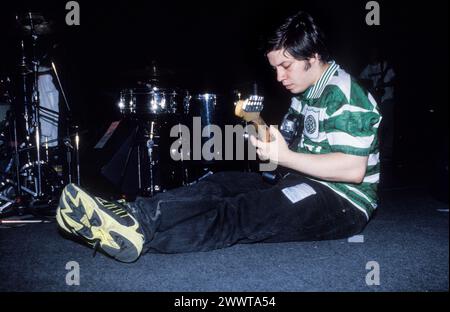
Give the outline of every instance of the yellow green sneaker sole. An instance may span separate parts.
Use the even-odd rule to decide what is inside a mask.
[[[57,223],[64,232],[71,233],[82,238],[91,246],[97,244],[100,250],[119,261],[126,262],[134,262],[141,254],[144,241],[144,237],[140,230],[137,220],[123,209],[113,205],[108,206],[105,201],[90,195],[75,184],[69,184],[64,188],[56,215]]]

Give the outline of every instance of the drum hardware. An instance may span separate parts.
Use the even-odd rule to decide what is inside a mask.
[[[180,98],[180,94],[176,90],[167,88],[162,88],[155,86],[148,88],[134,88],[124,89],[119,92],[119,96],[117,106],[121,115],[126,116],[132,116],[138,118],[148,118],[149,115],[164,115],[179,114],[183,104]],[[183,107],[187,107],[186,101]]]
[[[5,201],[5,203],[1,205],[0,206],[0,213],[1,213],[6,209],[11,206],[14,205],[14,201],[0,195],[0,199],[4,201]]]
[[[160,147],[155,140],[160,138],[155,131],[156,130],[155,121],[151,121],[149,133],[145,136],[149,139],[146,142],[146,144],[149,162],[149,185],[146,190],[152,196],[157,192],[161,191],[160,185],[155,184],[154,173],[155,168],[158,164],[159,161],[154,157],[154,148]]]
[[[149,160],[149,169],[150,185],[147,189],[147,190],[150,194],[150,196],[153,196],[155,191],[159,191],[159,186],[154,184],[154,178],[153,169],[155,165],[155,162],[153,158],[153,148],[155,144],[154,143],[153,139],[149,139],[146,144]]]
[[[51,223],[52,221],[47,219],[33,220],[20,219],[18,220],[8,219],[6,220],[0,220],[0,224],[12,225],[19,224],[28,224],[45,223]]]
[[[67,129],[66,138],[64,138],[63,142],[66,147],[66,158],[68,165],[68,182],[72,184],[72,177],[71,154],[73,147],[70,140],[71,136],[69,126]],[[81,185],[80,168],[79,147],[80,139],[79,135],[80,135],[79,131],[78,126],[73,126],[75,134],[74,133],[75,139],[75,149],[76,161],[77,181],[78,185]],[[63,96],[67,114],[66,121],[70,124],[71,113],[71,109],[68,101],[55,64],[52,60],[51,64],[53,71],[55,74],[60,89]]]
[[[57,79],[58,84],[60,88],[61,92],[63,96],[64,102],[66,106],[67,112],[70,118],[71,111],[70,106],[65,93],[59,77],[58,70],[57,72],[56,66],[53,61],[52,63],[51,61],[52,68],[54,72]]]
[[[186,116],[187,115],[190,113],[190,105],[192,97],[189,92],[190,91],[186,91],[185,94],[185,96],[183,98],[183,112]]]
[[[181,170],[181,185],[185,185],[188,181],[188,171],[183,161],[177,164],[177,169],[173,169],[167,162],[170,162],[169,155],[162,155],[166,150],[162,150],[161,141],[161,132],[167,130],[167,125],[173,125],[180,124],[180,118],[187,115],[189,111],[191,97],[189,92],[174,88],[164,88],[158,85],[160,75],[154,67],[149,82],[143,84],[138,88],[134,88],[122,89],[119,94],[117,105],[119,111],[123,118],[138,124],[135,136],[137,143],[131,146],[123,168],[120,180],[117,184],[121,186],[126,178],[125,170],[134,170],[129,166],[131,154],[137,153],[137,177],[138,191],[139,195],[148,196],[153,196],[159,192],[165,191],[167,186],[168,180],[175,180],[176,171]],[[175,119],[177,123],[172,123]]]
[[[185,154],[183,150],[179,151],[181,158],[180,156],[180,160],[182,179],[182,185],[187,185],[189,180],[189,176],[188,169],[185,165],[184,162],[184,154]],[[180,142],[183,142],[183,133],[181,130],[181,125],[179,122],[178,127],[178,132],[180,136],[179,137]],[[190,157],[190,153],[188,150],[186,153],[188,157],[188,160]],[[179,144],[181,145],[181,149],[183,149],[183,144]]]
[[[6,179],[5,181],[1,181],[0,184],[0,213],[1,213],[9,207],[11,207],[15,204],[15,200],[11,198],[13,198],[15,194],[14,188],[8,180]]]
[[[192,182],[185,184],[189,186],[192,185],[193,185],[197,183],[211,175],[215,173],[214,172],[210,170],[206,169],[203,170],[207,173],[204,173],[203,175],[196,179]]]
[[[141,156],[140,147],[138,144],[137,149],[138,158],[137,156],[138,169],[138,189],[141,190],[142,190],[142,182],[141,169],[142,171],[141,164]]]
[[[7,146],[7,164],[0,180],[0,214],[7,209],[14,207],[18,209],[32,209],[41,211],[46,207],[56,207],[56,202],[64,185],[63,179],[51,165],[50,152],[50,145],[56,141],[61,142],[61,146],[67,146],[67,159],[69,166],[69,182],[71,182],[71,152],[75,152],[76,162],[77,182],[80,183],[79,151],[80,140],[78,128],[73,135],[67,126],[67,138],[50,140],[47,136],[41,139],[40,118],[40,111],[44,110],[51,113],[56,119],[52,121],[58,122],[58,113],[40,105],[40,101],[38,81],[38,76],[44,71],[48,72],[50,68],[41,66],[38,57],[38,37],[52,33],[51,22],[46,21],[44,17],[38,13],[29,12],[22,17],[16,16],[17,25],[30,40],[26,41],[24,36],[20,41],[20,48],[21,54],[17,68],[20,75],[21,93],[20,99],[11,97],[8,93],[9,100],[15,104],[8,119],[9,140]],[[55,74],[67,108],[70,117],[70,108],[58,75],[55,64],[51,62],[53,70]],[[3,88],[3,80],[0,87],[2,101],[5,95]],[[70,148],[72,137],[75,141],[75,148]],[[19,130],[24,126],[23,139],[19,136],[23,133]],[[30,47],[26,43],[30,42]],[[18,110],[22,107],[23,111]]]
[[[16,16],[17,20],[22,27],[22,29],[26,29],[30,36],[32,49],[31,50],[32,77],[31,92],[28,93],[27,84],[27,73],[22,70],[23,83],[24,105],[25,110],[24,115],[26,125],[27,141],[30,141],[34,131],[34,137],[36,150],[37,166],[37,182],[35,185],[37,196],[42,196],[41,189],[41,166],[40,133],[40,127],[39,122],[40,118],[39,109],[38,71],[39,65],[39,61],[37,58],[37,42],[38,34],[36,33],[35,24],[40,25],[45,21],[41,15],[28,12],[27,16],[20,19]],[[21,51],[22,53],[21,62],[19,66],[21,69],[28,68],[25,50],[24,40],[21,40]],[[31,94],[31,106],[28,100],[28,94]],[[31,159],[29,155],[27,159]]]
[[[132,196],[136,195],[145,196],[153,196],[154,194],[163,190],[159,174],[155,171],[159,169],[159,164],[160,130],[165,124],[163,120],[131,120],[126,123],[132,129],[124,143],[123,149],[120,149],[108,164],[102,167],[102,174],[120,189],[127,196]],[[136,174],[137,189],[132,189],[128,182],[129,174]],[[119,169],[120,173],[116,174]]]
[[[71,140],[67,138],[63,138],[63,143],[66,148],[66,159],[69,170],[68,171],[68,179],[69,183],[72,183],[72,170],[70,170],[72,167],[72,153],[73,147],[70,141]]]
[[[130,88],[125,88],[120,91],[117,103],[118,110],[122,116],[130,116],[136,118],[140,118],[147,119],[151,116],[156,115],[178,115],[187,114],[189,110],[189,98],[187,98],[188,92],[179,88],[171,86],[168,87],[167,78],[174,76],[174,71],[158,67],[156,61],[152,61],[151,65],[141,69],[129,71],[124,74],[138,79],[137,86]]]
[[[79,150],[79,146],[80,138],[78,132],[78,130],[75,134],[75,148],[76,162],[77,180],[77,184],[80,185],[81,185],[80,170],[80,165]]]

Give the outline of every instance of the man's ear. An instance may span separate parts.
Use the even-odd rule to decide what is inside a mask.
[[[320,55],[319,57],[318,53],[316,53],[308,59],[310,64],[313,65],[315,63],[320,61]]]
[[[318,55],[317,53],[315,54],[307,59],[306,58],[306,63],[304,69],[306,71],[307,71],[317,62],[319,62]]]

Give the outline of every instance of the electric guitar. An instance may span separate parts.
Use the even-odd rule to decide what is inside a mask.
[[[258,134],[258,138],[264,142],[270,142],[272,138],[269,131],[269,127],[261,117],[260,114],[263,109],[263,96],[252,95],[247,99],[235,102],[235,115],[254,125]],[[274,184],[278,182],[288,171],[279,169],[270,172],[268,171],[262,172],[262,176],[265,181],[269,183]]]

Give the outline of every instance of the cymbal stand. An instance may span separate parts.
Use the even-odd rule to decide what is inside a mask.
[[[14,109],[13,112],[14,115],[12,119],[13,123],[13,132],[14,152],[14,159],[16,174],[16,181],[17,179],[16,186],[16,193],[19,198],[22,194],[22,191],[20,179],[20,160],[18,148],[17,124],[16,116],[17,112],[16,113]]]
[[[147,145],[147,149],[149,160],[149,166],[150,164],[149,171],[150,185],[149,190],[150,192],[150,196],[153,196],[154,194],[155,189],[154,180],[153,168],[155,164],[153,157],[153,149],[155,145],[154,138],[154,125],[155,125],[154,121],[151,121],[151,127],[149,135],[149,139],[146,144]]]
[[[30,140],[31,132],[30,126],[29,109],[30,105],[28,97],[27,74],[29,74],[28,69],[27,63],[27,59],[25,53],[25,49],[24,40],[21,40],[21,48],[22,54],[21,61],[19,66],[21,69],[21,73],[23,81],[23,98],[24,116],[26,135],[26,140],[27,148],[30,144]],[[30,154],[27,151],[27,162],[31,162]]]
[[[181,151],[180,156],[181,154],[180,163],[182,178],[182,185],[187,185],[189,180],[188,172],[187,168],[184,163],[184,157],[186,152],[186,156],[189,156],[189,151],[186,151],[185,153],[184,146],[184,141],[183,134],[181,130],[181,125],[179,122],[178,126],[178,130],[180,135],[179,140],[179,141],[181,144]]]
[[[21,76],[22,74],[23,108],[23,116],[25,124],[25,142],[21,146],[24,144],[28,148],[31,144],[30,143],[31,132],[30,121],[30,116],[29,107],[30,109],[29,93],[27,81],[27,75],[29,74],[29,70],[27,64],[27,60],[24,40],[22,39],[20,43],[21,56],[19,66]],[[19,148],[19,140],[17,130],[18,125],[17,123],[18,117],[21,113],[17,108],[14,110],[13,123],[13,128],[14,154],[14,159],[16,167],[16,183],[14,183],[16,189],[16,193],[19,198],[22,194],[22,188],[25,187],[21,185],[20,172],[20,156],[18,148]],[[31,158],[30,153],[27,148],[26,156],[27,163],[31,163]],[[16,20],[18,21],[20,17],[16,16]]]
[[[48,138],[49,137],[45,136],[45,144],[44,142],[45,154],[46,162],[49,163],[49,147]]]
[[[39,107],[40,103],[39,100],[38,77],[39,62],[37,59],[36,47],[37,35],[35,29],[31,12],[28,12],[31,30],[32,52],[33,75],[32,94],[32,102],[33,122],[33,126],[34,130],[36,151],[37,165],[37,179],[35,179],[35,188],[37,197],[41,197],[43,195],[42,192],[41,152],[40,133],[40,114]]]

